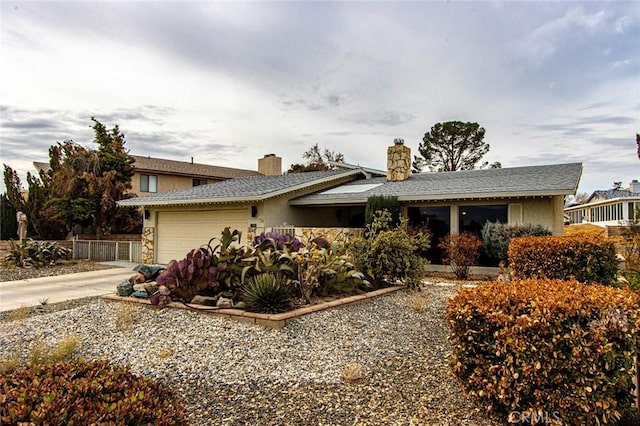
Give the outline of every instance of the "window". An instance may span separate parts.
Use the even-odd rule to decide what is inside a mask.
[[[143,192],[149,192],[153,193],[157,192],[157,176],[153,175],[144,175],[144,174],[140,176],[140,190]]]
[[[486,222],[495,222],[508,223],[508,205],[477,205],[475,206],[459,206],[459,228],[460,232],[472,232],[481,238],[481,231]]]
[[[435,264],[442,264],[442,251],[438,246],[441,239],[450,233],[450,206],[443,206],[441,207],[409,207],[408,212],[409,222],[410,226],[417,228],[426,228],[430,236],[430,247],[423,255],[431,262]]]
[[[193,180],[193,184],[192,186],[194,187],[203,185],[207,185],[208,184],[207,179],[200,179],[194,178]]]

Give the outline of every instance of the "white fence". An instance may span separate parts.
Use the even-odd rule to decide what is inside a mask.
[[[115,241],[93,240],[73,240],[73,255],[74,259],[109,261],[126,261],[136,263],[141,263],[142,245],[141,241]]]

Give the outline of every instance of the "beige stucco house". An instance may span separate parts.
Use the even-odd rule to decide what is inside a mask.
[[[135,173],[132,179],[132,186],[131,193],[143,196],[182,188],[186,188],[218,182],[236,177],[249,176],[257,176],[261,174],[268,174],[274,167],[271,163],[277,162],[278,157],[271,155],[259,160],[259,169],[262,165],[263,170],[258,171],[234,168],[180,161],[156,158],[146,156],[130,155],[134,160]],[[49,164],[44,162],[34,162],[34,167],[38,170],[46,170],[50,168]]]
[[[582,165],[578,163],[451,172],[411,174],[411,155],[408,147],[400,143],[388,148],[388,171],[382,172],[356,167],[349,167],[332,171],[238,177],[212,185],[199,186],[120,201],[121,206],[142,206],[145,210],[143,233],[143,261],[150,263],[168,263],[171,259],[182,258],[190,250],[205,244],[228,226],[243,231],[245,237],[279,226],[347,228],[363,226],[365,205],[370,196],[393,196],[399,198],[402,213],[415,226],[426,226],[436,238],[463,230],[477,231],[487,220],[518,224],[541,224],[557,235],[563,234],[563,200],[565,195],[575,194],[582,172]]]

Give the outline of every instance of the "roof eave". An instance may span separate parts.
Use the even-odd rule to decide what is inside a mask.
[[[487,199],[524,198],[562,196],[571,194],[571,190],[560,190],[556,191],[537,191],[515,192],[485,193],[470,193],[446,194],[424,195],[412,195],[398,196],[398,200],[402,202],[417,202],[440,201]],[[289,204],[297,206],[311,206],[345,204],[363,204],[367,202],[367,197],[355,197],[351,198],[338,198],[312,199],[301,199],[291,200]]]
[[[165,206],[188,205],[217,204],[255,202],[262,201],[315,186],[341,179],[362,174],[362,170],[350,170],[350,171],[311,181],[264,194],[251,196],[233,197],[223,197],[196,199],[161,200],[145,202],[143,199],[135,203],[135,198],[119,201],[117,205],[124,206],[157,207]]]
[[[431,195],[416,195],[398,196],[398,200],[411,202],[420,201],[441,201],[461,199],[493,199],[516,198],[548,197],[555,196],[565,196],[573,193],[572,190],[550,190],[548,191],[540,190],[538,191],[499,192],[473,193],[437,194]]]

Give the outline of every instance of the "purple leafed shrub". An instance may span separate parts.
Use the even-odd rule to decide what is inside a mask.
[[[251,244],[255,247],[260,247],[267,244],[272,245],[277,251],[286,248],[295,253],[305,246],[300,240],[288,234],[281,235],[274,231],[262,233],[254,238]]]
[[[166,286],[172,293],[185,300],[191,300],[198,292],[208,288],[216,289],[219,285],[217,278],[217,274],[219,269],[218,259],[205,248],[201,248],[190,251],[185,258],[179,261],[173,260],[168,264],[166,268],[157,279],[157,284]]]

